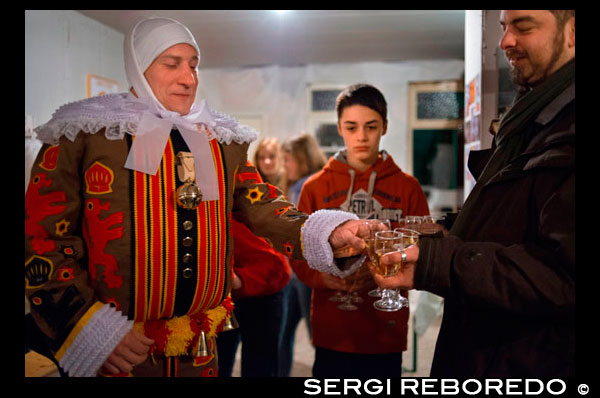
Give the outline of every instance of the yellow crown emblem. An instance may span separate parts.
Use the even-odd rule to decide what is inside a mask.
[[[53,269],[53,265],[52,261],[46,258],[34,255],[26,262],[25,267],[25,274],[26,288],[36,288],[41,286],[48,282],[52,273]]]
[[[93,165],[89,167],[85,173],[86,192],[92,194],[103,194],[112,192],[112,184],[114,180],[114,174],[112,170],[100,162],[96,161]]]

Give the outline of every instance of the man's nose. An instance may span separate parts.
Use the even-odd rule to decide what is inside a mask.
[[[502,50],[505,50],[516,46],[516,38],[514,34],[512,33],[510,29],[507,29],[502,36],[500,41],[499,44]]]

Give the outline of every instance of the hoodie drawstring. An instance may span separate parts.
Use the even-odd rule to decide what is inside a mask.
[[[340,206],[341,209],[349,212],[350,204],[353,190],[353,186],[355,177],[355,171],[351,168],[349,168],[348,171],[350,175],[351,179],[351,180],[347,196],[345,200]]]
[[[374,169],[371,174],[369,179],[368,192],[368,196],[369,198],[373,198],[373,192],[376,179],[377,175],[377,173]]]
[[[350,175],[351,179],[346,199],[340,206],[341,209],[345,211],[351,212],[350,207],[351,209],[351,202],[355,177],[355,172],[351,167],[348,171]],[[376,180],[377,176],[377,171],[373,170],[370,175],[369,179],[368,190],[368,200],[373,199],[373,193]]]

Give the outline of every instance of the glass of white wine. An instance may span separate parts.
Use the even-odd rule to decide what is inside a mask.
[[[444,229],[443,224],[446,216],[440,216],[428,215],[423,217],[423,223],[419,227],[419,231],[422,236],[428,236],[435,235]]]
[[[412,245],[417,244],[420,236],[420,232],[412,229],[406,228],[395,228],[394,231],[401,234],[401,249],[404,249]],[[401,295],[400,289],[396,289],[396,298],[400,303],[404,307],[408,307],[409,303],[409,299]]]
[[[353,293],[349,291],[342,295],[341,300],[341,304],[337,306],[338,309],[346,311],[354,311],[359,308],[354,304],[359,302],[355,301],[357,300],[353,300]],[[360,271],[361,266],[353,273],[349,275],[345,278],[346,282],[351,285],[351,290],[355,286],[356,282],[359,277]]]
[[[386,220],[385,221],[374,219],[361,220],[368,228],[363,228],[359,235],[365,242],[365,248],[363,252],[358,252],[353,248],[349,246],[335,249],[333,253],[335,258],[358,258],[362,255],[365,254],[369,255],[369,246],[371,236],[374,236],[374,231],[386,229],[391,229],[390,222]],[[353,292],[353,293],[336,290],[333,296],[329,297],[329,301],[341,303],[341,305],[337,307],[346,310],[353,310],[351,303],[361,303],[363,300],[359,296],[358,292]],[[353,287],[356,281],[359,271],[358,268],[355,272],[345,278],[347,282]]]
[[[367,252],[369,259],[374,265],[377,261],[374,248],[375,234],[380,231],[391,230],[391,222],[388,220],[383,220],[374,219],[370,220],[366,220],[366,222],[369,227],[369,237],[364,239],[367,247]],[[373,297],[381,297],[382,293],[382,289],[378,287],[368,292],[368,296]]]
[[[379,275],[386,277],[395,275],[400,269],[401,263],[395,263],[388,265],[381,263],[381,257],[385,254],[396,251],[402,248],[402,233],[391,231],[384,231],[376,232],[374,242],[374,249],[375,255],[372,260],[373,264],[373,272]],[[373,305],[377,310],[390,312],[398,310],[402,308],[402,304],[395,299],[395,293],[393,289],[383,289],[381,299],[374,302]]]

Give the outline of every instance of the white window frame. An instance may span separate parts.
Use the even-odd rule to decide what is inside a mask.
[[[307,106],[308,116],[306,124],[306,130],[316,137],[316,133],[319,126],[323,124],[332,124],[337,125],[337,114],[335,109],[324,111],[312,111],[312,100],[313,96],[312,93],[316,91],[330,91],[335,90],[340,92],[349,85],[337,84],[309,84],[307,87]],[[325,152],[336,152],[339,150],[344,148],[344,146],[334,145],[336,146],[321,146],[321,149]]]

